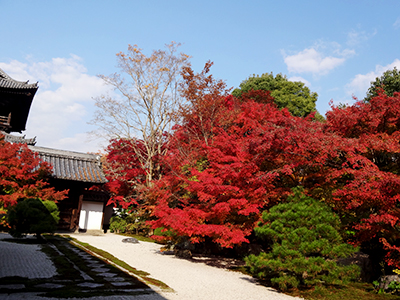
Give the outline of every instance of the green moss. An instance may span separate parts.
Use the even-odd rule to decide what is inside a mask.
[[[68,237],[73,244],[90,253],[94,253],[98,255],[103,259],[116,265],[134,274],[142,279],[145,283],[153,285],[158,287],[164,290],[172,290],[169,286],[162,282],[156,279],[149,277],[150,274],[144,271],[138,270],[132,267],[123,261],[120,260],[111,254],[105,251],[92,246],[86,243],[82,242],[70,237]]]

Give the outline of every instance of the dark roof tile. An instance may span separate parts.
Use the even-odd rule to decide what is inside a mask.
[[[23,136],[18,136],[12,135],[2,131],[0,131],[0,135],[4,135],[4,138],[6,142],[14,143],[18,143],[30,145],[35,145],[36,143],[36,137],[27,139],[26,140],[25,135]]]
[[[95,183],[103,183],[107,182],[101,167],[100,156],[96,155],[55,149],[32,146],[27,146],[33,151],[39,154],[40,158],[48,163],[52,166],[52,174],[54,178],[77,181]]]
[[[29,84],[28,81],[18,81],[13,79],[2,70],[0,68],[0,87],[12,89],[36,89],[38,88],[38,84],[36,83]]]

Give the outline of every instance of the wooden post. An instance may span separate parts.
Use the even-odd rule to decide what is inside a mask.
[[[82,206],[83,198],[84,195],[82,193],[79,197],[78,208],[77,207],[76,219],[74,221],[75,228],[75,232],[78,232],[79,230],[79,224],[80,214]]]

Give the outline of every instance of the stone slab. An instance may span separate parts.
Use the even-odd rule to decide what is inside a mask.
[[[26,288],[24,284],[9,284],[7,285],[0,285],[0,289],[10,289],[15,290],[13,289],[18,290]]]

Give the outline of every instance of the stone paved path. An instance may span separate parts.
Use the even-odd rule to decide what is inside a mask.
[[[30,278],[48,278],[53,277],[56,273],[56,269],[51,260],[47,257],[45,253],[41,252],[39,245],[31,245],[21,244],[17,246],[14,243],[2,241],[0,245],[0,277],[13,276],[18,276]],[[0,234],[5,237],[10,237],[4,234]],[[17,247],[19,251],[15,251]]]
[[[0,300],[34,299],[48,299],[39,295],[46,292],[63,291],[70,291],[72,286],[74,290],[87,294],[89,296],[83,299],[109,299],[128,300],[132,299],[139,300],[166,300],[148,286],[137,279],[131,276],[95,257],[65,242],[63,245],[78,256],[75,260],[82,260],[80,263],[88,267],[84,271],[72,261],[73,269],[75,269],[70,271],[79,274],[76,278],[63,279],[63,274],[59,274],[53,262],[46,254],[41,251],[41,245],[10,242],[3,240],[12,238],[7,234],[0,233]],[[101,296],[89,297],[94,292],[98,293],[107,292],[108,296]],[[56,246],[47,244],[45,245],[52,247],[55,252],[62,256],[62,252],[58,250]],[[19,276],[12,279],[11,276]],[[55,300],[56,298],[47,298]]]

